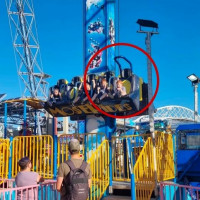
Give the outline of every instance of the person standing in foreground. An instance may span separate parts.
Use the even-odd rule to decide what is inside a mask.
[[[28,157],[24,157],[18,161],[18,165],[19,165],[21,170],[18,173],[15,179],[15,182],[17,187],[34,186],[38,184],[39,182],[43,182],[44,180],[38,173],[34,172],[31,171],[32,165],[32,164],[29,158]],[[19,190],[17,194],[17,199],[22,200],[37,200],[38,198],[37,190],[35,188],[31,189],[33,188],[26,190]]]
[[[92,176],[91,171],[89,164],[88,164],[80,158],[80,144],[78,140],[76,139],[72,139],[69,143],[69,152],[71,155],[71,159],[61,164],[58,170],[57,185],[57,189],[61,194],[61,200],[84,200],[88,199],[89,189],[91,185],[91,180]]]

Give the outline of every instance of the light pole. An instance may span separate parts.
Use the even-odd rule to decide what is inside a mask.
[[[157,23],[150,20],[146,20],[138,19],[137,23],[141,26],[140,27],[139,31],[136,32],[139,33],[145,33],[146,35],[145,43],[146,45],[146,49],[147,53],[151,56],[151,38],[153,34],[159,34],[157,30],[158,29],[158,25]],[[156,152],[155,136],[154,123],[154,107],[155,106],[151,105],[148,110],[149,115],[149,119],[150,131],[153,143],[153,155],[154,169],[155,181],[156,185],[155,192],[157,195],[157,171]],[[149,102],[151,98],[152,99],[153,94],[152,77],[152,65],[151,61],[147,58],[147,62],[148,80],[148,100]],[[153,28],[154,29],[150,31],[142,30],[142,26],[143,27]]]
[[[192,74],[187,77],[192,83],[193,88],[194,86],[194,120],[197,124],[198,120],[198,85],[200,82],[200,78],[195,75],[196,74]]]

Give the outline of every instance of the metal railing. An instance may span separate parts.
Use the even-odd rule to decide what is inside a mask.
[[[10,144],[10,140],[8,139],[0,139],[0,144],[5,143],[8,145]]]
[[[139,200],[149,200],[153,191],[155,187],[154,171],[153,156],[153,148],[152,139],[149,137],[146,142],[138,158],[134,167],[134,171],[136,188],[136,199]]]
[[[175,166],[174,162],[173,143],[173,138],[172,134],[168,134],[160,132],[157,132],[156,135],[156,142],[155,140],[156,146],[156,153],[157,171],[157,176],[158,182],[172,179],[175,177],[174,164]]]
[[[13,179],[6,179],[2,178],[1,180],[0,178],[0,190],[4,189],[11,188],[15,187],[15,180]]]
[[[112,166],[113,180],[116,181],[129,181],[131,180],[130,175],[129,165],[129,161],[127,153],[127,147],[126,145],[128,140],[130,139],[131,143],[131,149],[132,147],[131,156],[131,167],[133,168],[135,163],[137,160],[149,135],[145,134],[147,135],[142,134],[144,135],[137,135],[117,136],[113,136],[112,139],[112,156],[113,154],[112,162]]]
[[[127,147],[128,151],[126,152],[128,152],[129,166],[131,181],[131,200],[135,200],[136,196],[135,191],[135,180],[133,168],[131,162],[132,164],[131,156],[133,148],[132,150],[131,145],[130,137],[127,141]]]
[[[157,172],[157,181],[160,182],[160,181],[173,179],[175,176],[174,166],[173,145],[173,139],[171,134],[162,133],[160,132],[156,132],[155,142],[156,152],[156,157],[157,169],[154,169],[153,154],[153,144],[152,139],[153,138],[149,137],[144,146],[138,158],[134,167],[134,172],[136,188],[136,199],[139,200],[149,200],[154,189],[156,185],[155,178],[155,172]]]
[[[0,143],[0,178],[8,178],[8,174],[9,170],[8,171],[9,153],[10,153],[9,148],[9,143],[7,141],[7,139],[5,143],[1,142],[3,143]]]
[[[32,162],[32,171],[34,171],[38,173],[45,178],[53,178],[53,138],[49,135],[45,135],[41,136],[18,136],[13,139],[12,156],[12,177],[15,177],[20,169],[18,165],[18,160],[26,156],[30,157],[29,158]]]
[[[101,144],[92,155],[88,161],[88,162],[90,165],[92,172],[92,187],[91,185],[90,191],[89,200],[100,200],[106,190],[109,185],[109,144],[108,140],[104,140]]]
[[[50,180],[38,185],[29,186],[23,187],[9,188],[1,190],[0,191],[0,199],[4,200],[23,199],[42,200],[48,200],[46,199],[56,200],[60,198],[60,194],[57,192],[56,187],[56,181]]]
[[[164,182],[160,183],[160,200],[199,200],[200,198],[200,187],[195,187],[187,185],[181,185],[170,182]]]

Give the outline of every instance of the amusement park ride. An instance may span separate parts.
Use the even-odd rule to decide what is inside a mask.
[[[87,99],[83,86],[83,77],[77,75],[69,82],[64,79],[58,80],[56,85],[49,88],[49,96],[47,92],[48,82],[45,80],[51,76],[44,73],[40,63],[39,46],[32,1],[26,0],[8,0],[6,5],[11,26],[11,31],[15,52],[18,56],[16,58],[18,73],[25,86],[23,97],[15,99],[2,101],[0,105],[0,116],[5,128],[4,140],[10,144],[11,151],[7,166],[10,170],[6,175],[10,177],[15,176],[18,170],[17,165],[17,159],[24,155],[29,155],[33,160],[34,170],[40,172],[47,178],[55,178],[57,169],[61,161],[68,159],[67,148],[67,141],[72,137],[77,137],[82,144],[81,156],[90,163],[94,174],[93,186],[90,195],[90,199],[101,199],[109,193],[113,193],[113,188],[130,188],[132,193],[132,199],[149,200],[153,192],[157,193],[157,186],[161,182],[167,180],[176,180],[175,174],[176,170],[176,156],[183,152],[175,151],[175,136],[170,131],[166,133],[155,132],[154,114],[155,110],[152,104],[142,115],[148,115],[149,130],[143,134],[137,134],[135,130],[130,136],[125,132],[123,136],[116,135],[116,119],[105,116],[94,108]],[[103,89],[103,82],[106,82],[106,94],[103,99],[98,94],[94,101],[101,110],[116,116],[124,116],[135,113],[145,107],[152,97],[152,74],[151,63],[149,59],[147,64],[148,78],[148,84],[136,75],[129,59],[116,53],[115,46],[100,53],[91,62],[87,75],[88,92],[91,98],[97,93]],[[87,64],[94,54],[104,46],[114,44],[116,40],[115,29],[116,22],[115,18],[115,0],[85,0],[84,5],[84,33],[83,37],[84,45],[84,71]],[[57,137],[56,118],[60,117],[70,117],[71,120],[84,123],[84,134],[71,135],[67,134]],[[152,21],[139,19],[137,22],[140,26],[138,33],[146,33],[147,54],[151,55],[151,36],[158,33],[158,24]],[[22,136],[6,140],[7,119],[11,123],[23,123],[24,128]],[[41,118],[42,113],[49,114],[53,119],[52,126],[53,138],[42,133]],[[181,166],[179,158],[177,178],[182,181],[186,174],[190,176],[191,168],[185,171]],[[186,134],[182,130],[181,137],[177,136],[180,149],[184,146],[184,151],[187,147],[183,144]],[[27,137],[27,120],[34,128],[34,135]],[[115,95],[120,82],[126,94]],[[195,126],[195,133],[189,135],[199,135],[199,126]],[[121,59],[129,64],[128,68],[121,65]],[[143,31],[142,27],[154,28],[149,31]],[[55,95],[54,91],[58,89],[58,94]],[[48,121],[44,115],[44,123]],[[2,172],[0,166],[0,175],[4,176]],[[119,76],[116,72],[119,67]],[[200,149],[197,144],[196,151]],[[199,176],[195,181],[200,181]],[[6,148],[10,146],[6,142]],[[181,130],[179,127],[176,134]],[[193,151],[189,158],[195,153]]]

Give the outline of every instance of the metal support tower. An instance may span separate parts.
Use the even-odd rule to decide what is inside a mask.
[[[198,120],[198,84],[195,84],[194,87],[194,120],[197,124]]]
[[[33,7],[32,0],[6,0],[6,3],[9,20],[14,49],[16,54],[15,57],[17,66],[18,74],[25,86],[24,91],[22,96],[25,97],[30,96],[34,98],[47,99],[47,94],[46,89],[48,86],[48,82],[45,80],[51,76],[44,73],[41,65],[41,61],[39,45],[37,34],[35,19],[34,11]]]
[[[157,27],[158,29],[158,24],[152,21],[148,20],[138,20],[137,22],[140,26],[140,30],[136,32],[141,33],[145,33],[146,35],[145,41],[146,49],[147,53],[151,56],[151,38],[153,34],[158,34]],[[158,195],[157,184],[157,170],[156,155],[156,151],[155,136],[154,117],[154,107],[152,103],[149,107],[148,111],[149,117],[149,121],[150,131],[153,143],[153,154],[154,170],[154,174],[156,186],[155,189],[155,193],[156,197]],[[147,65],[148,83],[148,99],[149,101],[152,99],[153,95],[153,90],[152,71],[152,65],[151,61],[147,58]],[[152,31],[141,30],[141,27],[146,27],[156,28],[156,31],[152,30]]]
[[[187,78],[191,81],[192,85],[194,88],[194,122],[197,123],[198,121],[198,85],[200,82],[200,78],[194,74],[192,74],[187,77]]]
[[[155,135],[154,118],[154,107],[152,103],[149,107],[148,114],[149,112],[149,119],[150,131],[153,143],[153,157],[154,167],[155,183],[156,183],[155,194],[157,197],[157,170],[156,153]],[[152,72],[152,65],[150,60],[148,59],[147,58],[147,62],[148,80],[148,96],[149,102],[153,95],[153,89]],[[146,39],[145,41],[147,52],[151,57],[151,36],[154,34],[151,32],[146,32]]]
[[[37,35],[37,31],[35,19],[34,10],[32,0],[6,0],[6,3],[11,32],[13,42],[13,46],[15,51],[15,57],[17,68],[18,74],[24,84],[24,90],[22,96],[27,97],[29,96],[33,98],[37,98],[45,100],[47,99],[47,92],[46,88],[48,87],[48,82],[45,80],[50,77],[49,75],[44,73],[41,65],[41,61],[39,44]],[[39,112],[37,112],[37,122],[38,134],[41,135],[41,129],[39,121]]]

